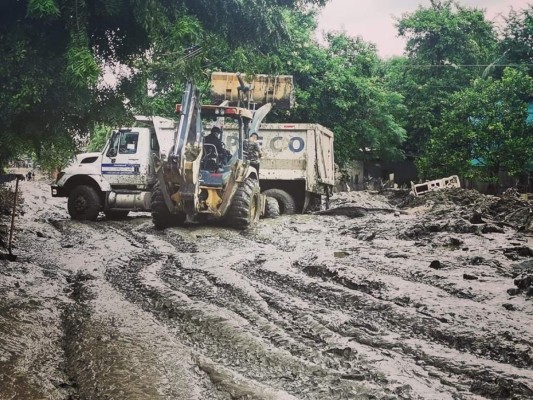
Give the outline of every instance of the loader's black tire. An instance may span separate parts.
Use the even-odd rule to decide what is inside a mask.
[[[263,194],[268,197],[274,197],[278,202],[281,215],[293,215],[296,211],[296,203],[292,195],[281,189],[277,189],[272,189],[264,190]]]
[[[265,212],[265,217],[268,218],[276,218],[280,216],[280,209],[278,201],[275,198],[271,197],[266,197]]]
[[[233,198],[230,206],[226,214],[225,219],[228,224],[238,229],[245,229],[254,226],[258,222],[261,210],[260,209],[260,190],[258,181],[254,178],[248,178],[240,184]]]
[[[162,190],[159,182],[156,182],[152,190],[151,201],[151,211],[153,223],[156,229],[164,229],[171,226],[176,226],[181,225],[185,222],[186,216],[185,214],[172,214],[168,209],[165,203]]]
[[[74,188],[69,195],[67,205],[68,211],[72,219],[77,220],[88,220],[92,221],[96,220],[101,210],[102,206],[100,194],[95,189],[90,186],[82,185]]]

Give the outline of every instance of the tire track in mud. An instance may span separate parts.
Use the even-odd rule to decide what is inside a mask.
[[[134,301],[140,302],[146,310],[154,312],[159,318],[175,328],[178,338],[203,356],[210,358],[217,368],[230,368],[233,372],[250,380],[253,387],[262,385],[306,398],[365,398],[377,390],[371,385],[363,385],[329,367],[304,359],[299,358],[265,340],[262,334],[258,335],[246,312],[232,309],[231,304],[239,305],[252,314],[258,321],[262,318],[263,332],[268,331],[274,336],[272,323],[254,312],[250,304],[262,300],[258,295],[249,297],[244,291],[239,294],[234,286],[224,282],[228,269],[213,277],[207,270],[198,272],[191,263],[198,261],[191,254],[175,256],[182,261],[177,263],[172,257],[153,262],[156,255],[134,259],[119,267],[108,266],[108,279]],[[224,297],[221,292],[228,290],[232,292],[233,302],[218,301]],[[212,288],[217,288],[216,296],[209,295]],[[121,273],[125,268],[128,272],[126,279]],[[187,260],[187,266],[182,266],[183,259]],[[228,280],[239,278],[235,275]],[[241,304],[239,298],[246,299]],[[199,290],[204,285],[205,291]]]
[[[176,344],[174,340],[148,318],[134,318],[137,313],[131,305],[122,303],[111,294],[102,299],[103,286],[95,276],[82,272],[69,276],[72,302],[65,310],[63,321],[65,336],[64,345],[68,371],[80,398],[91,399],[123,398],[128,399],[214,399],[218,398],[205,382],[203,388],[197,384],[202,382],[203,373],[191,371],[193,364],[187,350]]]
[[[257,302],[256,295],[250,298],[242,293],[237,286],[216,282],[216,278],[210,277],[208,270],[198,271],[189,264],[184,268],[180,265],[172,271],[172,261],[166,263],[166,267],[161,267],[160,276],[166,276],[175,292],[178,286],[181,294],[187,293],[193,298],[199,298],[202,302],[215,303],[225,310],[232,309],[236,314],[246,318],[250,325],[257,325],[257,320],[262,318],[263,326],[258,328],[260,335],[263,339],[271,342],[275,346],[283,348],[279,343],[291,343],[289,350],[293,356],[310,359],[319,364],[324,364],[338,371],[338,377],[348,380],[361,381],[365,380],[383,385],[387,381],[380,372],[372,372],[370,367],[363,362],[355,367],[350,361],[350,348],[346,347],[347,341],[336,346],[324,347],[325,340],[314,331],[322,330],[326,338],[335,334],[322,327],[311,315],[316,311],[311,309],[296,319],[294,315],[289,316],[288,321],[281,317],[283,329],[279,329],[279,321],[271,323],[277,319],[272,312],[264,313],[270,307],[262,307],[255,314],[249,303]],[[291,334],[284,334],[284,329],[294,334],[296,324],[307,327],[301,337],[291,338]],[[409,394],[411,389],[407,386],[395,384],[389,384],[394,389],[385,391]],[[138,293],[143,284],[137,280],[137,288],[131,286],[126,289],[128,293]],[[223,289],[233,298],[233,301],[220,301],[224,297],[220,293]],[[203,279],[198,279],[199,285],[194,285],[195,279],[191,279],[198,273]],[[209,296],[209,293],[214,286],[217,290],[216,296]],[[164,302],[163,309],[175,307]],[[317,341],[322,344],[320,349],[316,351]],[[159,297],[161,295],[152,292],[151,296]],[[188,318],[183,316],[181,321],[187,322]],[[230,237],[239,239],[239,234]],[[413,393],[408,396],[413,398],[417,395]],[[309,325],[314,325],[315,329],[309,329]],[[209,289],[202,290],[202,284]],[[320,398],[324,394],[320,393],[316,398]],[[221,358],[223,363],[227,354]],[[172,317],[175,311],[169,311]],[[299,342],[308,343],[302,346]],[[202,342],[210,340],[203,338]],[[219,308],[215,314],[220,312]],[[344,369],[340,367],[344,364]]]
[[[67,377],[65,385],[69,391],[71,399],[102,399],[106,398],[151,399],[225,399],[229,397],[219,394],[205,373],[196,367],[188,349],[184,348],[167,329],[137,307],[127,301],[105,281],[103,267],[106,261],[118,259],[126,260],[132,255],[144,251],[145,242],[142,237],[134,237],[119,226],[108,225],[104,222],[86,223],[64,220],[49,221],[57,231],[55,235],[43,228],[45,240],[39,261],[54,262],[53,269],[66,278],[68,285],[64,289],[71,299],[65,303],[61,312],[64,368]]]
[[[505,290],[501,289],[502,295],[498,295],[497,291],[483,293],[483,284],[493,289],[495,284],[505,285],[511,275],[511,267],[505,261],[501,249],[489,247],[489,253],[500,253],[499,260],[495,257],[485,258],[478,256],[476,249],[480,242],[490,243],[493,239],[466,234],[461,237],[468,245],[474,247],[473,254],[459,255],[453,263],[446,261],[446,269],[436,273],[427,271],[430,260],[440,257],[448,257],[442,251],[454,254],[452,250],[442,249],[443,238],[434,238],[438,245],[433,252],[430,248],[425,261],[419,255],[413,263],[408,255],[412,250],[412,243],[396,249],[397,254],[405,255],[398,260],[387,258],[380,246],[365,244],[366,252],[372,252],[372,260],[366,260],[371,269],[385,275],[393,286],[398,284],[395,277],[410,283],[422,283],[422,285],[410,285],[404,292],[409,293],[412,298],[396,298],[387,293],[378,292],[376,298],[392,301],[401,306],[408,307],[415,307],[418,312],[433,318],[442,323],[428,333],[438,341],[462,351],[466,350],[482,357],[513,365],[520,368],[531,368],[533,360],[530,350],[533,337],[527,327],[533,324],[533,319],[527,315],[523,315],[517,320],[502,307],[501,300],[493,301],[496,297],[504,297]],[[446,275],[459,273],[478,265],[489,270],[482,272],[480,282],[472,292],[472,296],[463,296],[466,290],[449,282],[442,284],[437,278],[443,279]],[[354,286],[353,277],[347,274],[341,259],[342,268],[332,268],[328,265],[313,265],[312,260],[304,263],[304,268],[319,276],[339,283],[348,287]],[[449,305],[441,307],[427,307],[416,293],[423,292],[432,287],[439,288],[455,297],[469,299],[465,301],[450,299],[438,294]],[[511,232],[503,238],[516,242],[516,236]],[[359,260],[352,260],[352,266],[361,266]],[[490,315],[492,321],[488,321],[483,319],[483,315]],[[394,231],[389,234],[389,240],[398,234]],[[460,320],[462,325],[459,329],[455,328]],[[409,269],[414,264],[414,273]],[[480,314],[479,318],[471,317]],[[426,328],[421,331],[427,334]],[[448,242],[450,237],[444,237]]]
[[[393,303],[371,296],[367,285],[358,284],[352,287],[345,281],[335,282],[332,276],[323,276],[298,265],[285,265],[284,269],[291,269],[311,279],[294,278],[291,274],[261,268],[265,257],[253,258],[242,254],[243,247],[250,252],[264,252],[265,240],[253,241],[235,233],[220,240],[227,252],[241,252],[241,256],[222,266],[246,278],[246,283],[253,287],[252,295],[219,277],[210,268],[198,268],[193,265],[206,258],[194,259],[177,255],[178,262],[169,257],[158,269],[157,276],[171,293],[189,296],[197,301],[232,311],[256,329],[262,339],[277,347],[288,351],[295,357],[305,356],[331,366],[342,376],[355,380],[364,380],[387,386],[382,373],[367,366],[355,368],[345,357],[351,350],[349,345],[355,341],[391,358],[415,359],[417,365],[409,365],[414,379],[425,380],[424,386],[434,387],[437,383],[451,390],[450,395],[471,391],[490,398],[497,398],[508,395],[526,398],[532,393],[527,380],[532,378],[516,368],[507,373],[503,364],[488,362],[480,358],[479,350],[468,341],[470,332],[461,336],[442,328],[442,322]],[[200,236],[196,247],[181,238],[177,241],[171,238],[177,251],[209,247],[210,235],[205,240]],[[340,324],[333,324],[319,316],[336,312],[357,317]],[[278,299],[288,294],[291,298],[289,303],[295,299],[306,304],[305,308],[295,310],[287,306],[287,299]],[[348,339],[348,346],[330,346],[333,336]],[[132,292],[146,291],[146,285],[137,277]],[[163,307],[171,316],[175,311],[175,304],[163,301]],[[460,353],[441,356],[454,348],[467,353],[466,357]],[[502,346],[487,344],[498,355],[502,350]],[[350,365],[343,371],[339,366],[343,362]],[[268,258],[273,258],[272,249],[267,249]],[[411,361],[402,359],[399,363],[406,365]],[[416,391],[412,392],[408,389],[409,396],[416,396]],[[189,317],[182,315],[181,321],[188,321]],[[340,361],[328,355],[340,355]],[[287,256],[282,252],[277,256],[282,259]],[[162,297],[157,291],[150,296]],[[510,347],[508,353],[512,354],[515,347]],[[258,294],[267,306],[257,299]],[[223,363],[227,354],[220,357]],[[156,300],[156,307],[162,307]],[[140,268],[135,274],[141,274]]]
[[[468,331],[460,334],[450,331],[440,322],[416,315],[412,317],[400,310],[392,310],[388,319],[392,322],[388,328],[393,332],[398,330],[397,318],[407,321],[407,331],[402,330],[411,336],[418,336],[424,341],[436,342],[475,355],[466,363],[474,365],[466,369],[466,374],[473,378],[472,389],[479,393],[483,393],[490,397],[505,395],[506,392],[530,397],[532,393],[530,382],[531,375],[524,371],[513,369],[518,378],[516,382],[509,378],[505,379],[508,374],[493,374],[483,379],[479,379],[478,373],[484,371],[486,363],[480,357],[494,358],[501,363],[494,363],[488,362],[489,366],[497,371],[500,369],[505,370],[503,363],[511,363],[518,358],[517,365],[522,366],[529,361],[528,350],[530,342],[526,339],[516,340],[507,333],[508,342],[499,341],[497,335],[487,335],[479,331]],[[447,362],[452,365],[448,368],[460,375],[462,371],[450,357]],[[360,283],[350,289],[361,290]],[[377,310],[383,312],[380,308],[372,307],[371,314]],[[437,362],[446,366],[446,358]],[[367,286],[363,285],[363,292],[368,292]],[[478,340],[472,340],[473,336],[478,336]],[[281,281],[286,281],[286,277],[282,276]],[[391,309],[398,308],[395,304]],[[384,310],[391,310],[387,306]],[[444,349],[440,348],[437,354]],[[343,282],[345,286],[350,286]],[[301,292],[305,292],[304,287]],[[481,364],[478,368],[476,364]],[[513,387],[515,383],[517,387]]]
[[[530,384],[532,377],[531,373],[514,368],[507,372],[504,364],[480,360],[478,355],[464,356],[462,352],[471,353],[470,348],[454,342],[457,337],[445,335],[435,323],[434,318],[411,315],[395,310],[395,305],[369,302],[361,295],[352,293],[349,288],[345,293],[327,283],[305,282],[298,278],[293,279],[267,271],[255,270],[249,274],[254,279],[273,282],[284,293],[289,293],[293,296],[300,296],[305,299],[355,317],[340,325],[329,323],[326,318],[321,324],[329,329],[360,344],[390,352],[402,353],[426,368],[429,376],[438,377],[444,384],[459,388],[469,388],[490,398],[513,396],[530,398],[533,394]],[[435,346],[439,335],[442,335],[441,344],[450,346]],[[453,347],[458,347],[461,353],[451,351]],[[406,324],[406,329],[400,329],[402,324]],[[469,382],[465,382],[463,377],[468,377]],[[448,374],[457,375],[451,379]]]

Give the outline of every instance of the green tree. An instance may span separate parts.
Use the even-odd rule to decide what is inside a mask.
[[[401,116],[405,112],[402,95],[387,89],[378,73],[380,62],[375,46],[364,41],[360,38],[353,38],[342,33],[327,35],[328,45],[325,49],[316,49],[314,57],[308,60],[313,75],[305,77],[301,86],[304,90],[299,99],[301,103],[294,114],[297,119],[307,122],[311,121],[320,123],[331,128],[335,134],[336,161],[341,164],[352,160],[364,160],[378,158],[386,160],[395,160],[403,158],[401,147],[405,137]]]
[[[37,149],[65,146],[64,153],[71,153],[77,142],[76,138],[85,136],[93,125],[100,122],[113,123],[124,120],[132,109],[126,106],[126,100],[140,108],[136,100],[145,99],[146,81],[153,77],[160,92],[168,91],[165,82],[180,80],[199,71],[198,65],[188,59],[189,49],[198,47],[205,52],[212,38],[232,49],[235,43],[260,46],[266,42],[272,47],[288,38],[283,16],[286,11],[322,5],[326,0],[180,0],[172,1],[160,0],[148,1],[126,0],[7,0],[0,3],[0,73],[2,88],[0,95],[0,164],[29,148]],[[125,71],[114,86],[106,85],[103,79],[104,70],[118,67]],[[175,74],[169,76],[167,65],[175,61],[182,66]]]
[[[95,124],[90,133],[89,142],[87,149],[88,152],[98,152],[102,151],[112,130],[112,126],[103,123]]]
[[[518,11],[512,10],[506,20],[506,25],[503,32],[503,37],[500,44],[501,62],[521,64],[528,68],[529,74],[533,76],[533,70],[530,65],[533,64],[533,45],[531,41],[533,34],[533,5],[528,5],[525,9]]]
[[[430,7],[419,7],[415,12],[404,15],[397,21],[399,35],[407,39],[406,61],[393,60],[386,70],[387,78],[391,88],[403,94],[405,98],[408,139],[405,150],[412,154],[421,154],[433,128],[440,126],[442,114],[449,105],[449,96],[468,85],[472,79],[481,75],[485,69],[484,64],[488,64],[494,59],[497,43],[495,31],[491,23],[485,19],[484,11],[463,6],[452,0],[432,0]]]
[[[524,72],[517,69],[508,68],[504,70],[502,79],[498,80],[491,77],[487,79],[478,78],[468,87],[450,97],[449,106],[444,111],[441,125],[434,129],[425,154],[419,159],[418,167],[423,175],[428,178],[454,174],[458,174],[468,178],[475,178],[497,184],[499,171],[503,168],[512,176],[519,176],[525,172],[533,159],[533,125],[527,122],[527,113],[528,101],[533,95],[533,79]]]

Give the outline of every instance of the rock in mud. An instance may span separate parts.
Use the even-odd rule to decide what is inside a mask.
[[[511,259],[514,259],[518,257],[533,257],[533,251],[530,247],[524,246],[518,246],[516,247],[504,249],[504,255]]]
[[[433,269],[440,270],[438,269],[443,269],[445,267],[443,263],[442,263],[438,260],[434,260],[430,263],[429,267]]]
[[[503,305],[502,303],[502,308],[503,306],[506,310],[511,311],[516,311],[516,307],[513,304],[509,303],[504,303]]]
[[[478,280],[479,278],[475,275],[467,273],[464,273],[463,275],[463,279],[468,280]]]
[[[470,219],[470,222],[473,224],[480,224],[484,223],[483,219],[482,218],[482,212],[479,210],[474,210]]]
[[[531,275],[523,274],[514,279],[514,283],[517,287],[518,289],[522,290],[526,290],[530,288],[533,284],[533,274]]]

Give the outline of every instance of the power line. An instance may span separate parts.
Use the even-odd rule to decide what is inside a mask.
[[[405,65],[411,67],[430,68],[434,68],[432,67],[439,68],[448,67],[455,68],[464,67],[468,68],[470,67],[474,68],[479,67],[514,67],[527,66],[532,67],[533,63],[527,63],[523,64],[410,64]]]

